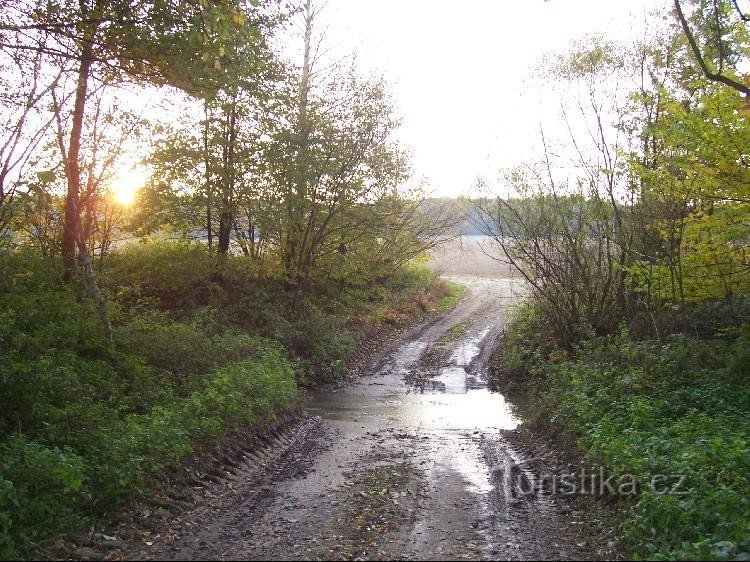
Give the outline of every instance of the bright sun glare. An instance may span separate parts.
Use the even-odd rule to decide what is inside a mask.
[[[134,201],[138,190],[141,189],[148,179],[149,175],[149,170],[142,168],[135,167],[117,174],[112,180],[110,184],[110,188],[115,200],[119,203],[125,205],[131,205]]]

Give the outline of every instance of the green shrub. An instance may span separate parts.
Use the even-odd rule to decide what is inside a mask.
[[[62,285],[54,267],[44,270],[42,257],[29,252],[0,253],[0,259],[7,272],[0,280],[0,370],[4,381],[0,388],[0,438],[12,431],[33,435],[46,428],[63,433],[68,430],[65,424],[59,425],[60,413],[68,404],[81,398],[104,399],[112,393],[119,394],[124,387],[124,383],[108,364],[109,349],[93,306],[88,300],[80,298],[70,286]]]
[[[212,370],[217,365],[235,362],[251,355],[254,350],[254,342],[248,334],[231,331],[215,334],[206,331],[207,326],[198,321],[172,321],[164,312],[149,312],[135,317],[133,320],[115,330],[116,348],[132,357],[140,357],[148,365],[161,371],[180,387],[189,387],[197,377]]]
[[[319,382],[330,382],[338,380],[345,374],[348,361],[355,347],[356,342],[351,334],[341,330],[340,323],[334,318],[323,314],[314,306],[308,305],[298,320],[289,324],[285,332],[281,337],[286,346],[298,360],[299,367],[298,378],[304,384],[311,384]]]
[[[48,447],[19,435],[0,442],[0,555],[3,559],[19,557],[19,549],[25,542],[37,540],[47,535],[66,530],[80,521],[80,510],[87,498],[85,487],[85,460],[68,448]]]
[[[626,329],[612,337],[583,340],[572,358],[549,347],[536,327],[537,321],[532,305],[520,308],[508,335],[505,355],[509,370],[530,370],[537,376],[525,379],[538,396],[538,410],[547,414],[549,420],[575,434],[582,450],[616,474],[633,474],[641,490],[623,527],[623,538],[637,556],[660,559],[685,559],[741,557],[750,553],[747,537],[750,523],[750,432],[750,379],[747,375],[748,339],[745,335],[732,340],[707,339],[677,335],[660,340],[632,341]],[[678,495],[655,493],[650,486],[653,475],[684,475],[685,479]]]
[[[455,307],[465,292],[466,288],[465,286],[454,282],[448,282],[449,293],[437,302],[436,309],[440,311],[449,310]]]
[[[183,242],[178,243],[152,240],[147,242],[129,244],[108,258],[106,265],[105,285],[114,300],[128,307],[145,303],[153,303],[154,308],[176,312],[192,311],[196,308],[211,303],[212,295],[220,291],[213,278],[218,266],[217,258],[210,254],[205,246],[197,243]]]
[[[63,414],[75,417],[76,429],[65,436],[68,446],[52,448],[13,434],[0,443],[0,491],[0,528],[6,529],[0,545],[11,553],[18,541],[23,542],[36,533],[42,536],[68,529],[83,517],[108,510],[134,493],[141,491],[168,467],[173,466],[193,451],[199,444],[242,425],[266,423],[281,411],[293,405],[296,399],[295,368],[286,358],[277,344],[266,340],[252,340],[253,356],[218,368],[203,377],[194,392],[163,405],[155,405],[144,414],[132,413],[117,419],[106,404],[91,403],[83,398],[65,405]],[[65,427],[59,412],[54,427]],[[46,439],[53,439],[49,432],[42,432]]]
[[[92,488],[97,490],[98,500],[105,503],[119,500],[132,489],[138,489],[162,472],[164,467],[172,465],[193,451],[198,444],[245,424],[261,424],[271,419],[279,412],[293,405],[296,398],[296,385],[294,381],[294,366],[284,356],[278,345],[272,342],[255,340],[253,344],[255,356],[216,369],[204,377],[192,393],[167,405],[154,407],[146,414],[132,414],[99,436],[100,447],[92,454],[98,466]]]
[[[418,257],[397,270],[389,277],[385,285],[392,293],[397,294],[412,292],[423,289],[435,281],[435,273],[425,265],[426,258]]]

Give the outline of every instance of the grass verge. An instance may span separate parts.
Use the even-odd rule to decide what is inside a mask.
[[[627,513],[621,532],[623,546],[637,558],[660,559],[747,559],[750,555],[750,496],[750,419],[750,333],[746,327],[705,339],[680,333],[658,339],[634,340],[624,327],[617,336],[585,338],[572,356],[543,341],[545,330],[533,305],[521,305],[509,330],[503,356],[504,375],[511,383],[511,392],[524,391],[536,423],[571,435],[588,458],[606,467],[619,480],[626,476],[636,481],[636,493],[619,498]]]
[[[440,311],[445,311],[453,309],[458,303],[465,293],[467,289],[465,285],[447,280],[446,284],[449,292],[437,302],[435,306],[435,310]]]

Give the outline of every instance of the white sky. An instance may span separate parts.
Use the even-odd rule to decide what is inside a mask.
[[[456,195],[468,193],[477,176],[496,178],[499,170],[523,162],[538,149],[541,117],[557,106],[557,101],[535,83],[533,70],[545,53],[562,51],[575,39],[590,33],[602,33],[614,39],[635,39],[643,35],[648,19],[647,12],[669,4],[669,0],[466,0],[460,2],[439,0],[328,0],[321,18],[327,28],[326,43],[334,57],[356,51],[362,71],[382,74],[390,84],[398,112],[404,119],[400,139],[412,149],[414,178],[426,177],[435,195]]]

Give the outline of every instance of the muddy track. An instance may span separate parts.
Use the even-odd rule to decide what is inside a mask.
[[[489,355],[504,326],[506,313],[519,298],[520,286],[513,279],[461,274],[454,277],[469,288],[466,296],[453,311],[414,327],[359,367],[363,375],[344,388],[311,393],[304,417],[269,440],[243,452],[199,483],[200,492],[181,514],[132,533],[124,550],[110,553],[110,558],[167,559],[243,559],[271,560],[338,559],[591,559],[608,556],[601,542],[603,535],[587,530],[585,509],[551,495],[539,477],[537,451],[514,437],[524,434],[517,416],[503,396],[486,388]]]
[[[122,526],[123,548],[111,551],[108,556],[100,552],[92,552],[110,559],[168,559],[175,560],[221,558],[226,548],[224,520],[217,524],[217,514],[226,517],[234,513],[248,513],[261,506],[271,493],[273,483],[287,479],[303,477],[313,457],[328,446],[320,417],[304,415],[281,421],[277,429],[264,436],[255,438],[246,447],[234,451],[234,455],[209,459],[207,472],[200,472],[188,484],[182,482],[164,495],[180,502],[170,501],[167,517],[160,509],[160,501],[147,500],[145,504],[151,508],[140,508],[136,524],[141,523],[134,529],[132,520]]]

